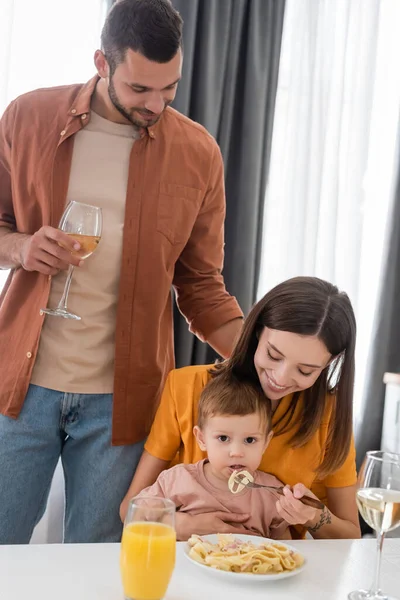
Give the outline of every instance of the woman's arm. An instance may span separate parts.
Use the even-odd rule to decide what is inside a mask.
[[[147,487],[151,486],[155,482],[162,471],[168,468],[170,462],[154,457],[145,450],[144,451],[141,458],[130,486],[120,506],[120,516],[122,521],[124,522],[130,499],[135,496]]]
[[[304,525],[315,539],[348,539],[360,538],[360,531],[357,508],[355,499],[356,493],[356,485],[339,488],[326,488],[329,508],[326,505],[322,511],[300,503],[299,499],[305,495],[316,498],[316,496],[302,484],[296,484],[291,490],[288,485],[284,489],[284,496],[281,496],[277,502],[277,510],[280,516],[292,525]]]
[[[308,530],[315,539],[328,538],[326,539],[345,538],[353,539],[361,537],[357,506],[356,503],[356,485],[339,488],[326,488],[329,508],[325,507],[313,522],[305,524]]]

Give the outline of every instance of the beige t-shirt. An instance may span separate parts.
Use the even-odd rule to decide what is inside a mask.
[[[114,372],[114,343],[126,196],[130,156],[136,131],[133,126],[114,123],[103,118],[92,111],[90,121],[75,137],[67,201],[75,200],[101,207],[103,215],[103,230],[100,242],[93,254],[86,259],[83,266],[74,270],[68,301],[68,309],[82,317],[80,321],[67,320],[59,317],[46,316],[43,327],[31,383],[55,390],[72,393],[112,393]],[[67,273],[63,272],[53,277],[48,307],[56,307],[62,295]]]
[[[162,472],[155,483],[142,491],[139,495],[162,497],[172,500],[179,511],[194,515],[218,511],[222,511],[232,514],[251,514],[250,518],[242,525],[250,534],[275,539],[280,539],[289,527],[288,523],[281,518],[276,509],[277,494],[268,490],[248,488],[237,494],[232,494],[227,487],[226,492],[215,487],[205,478],[204,469],[206,459],[193,464],[180,464]],[[255,482],[260,484],[279,487],[283,484],[274,476],[257,470],[254,475]]]

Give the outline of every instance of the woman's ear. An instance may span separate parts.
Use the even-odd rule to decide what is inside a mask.
[[[193,432],[199,447],[202,451],[206,451],[206,446],[204,440],[204,436],[202,431],[197,425],[193,428]]]
[[[343,358],[345,352],[344,351],[336,355],[332,355],[330,359],[328,361],[325,367],[325,368],[330,367],[333,363],[339,359]]]

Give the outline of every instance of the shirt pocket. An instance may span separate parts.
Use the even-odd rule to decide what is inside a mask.
[[[177,184],[161,182],[158,201],[157,216],[157,231],[164,235],[172,245],[186,243],[189,238],[201,206],[203,195],[202,191],[198,189]]]

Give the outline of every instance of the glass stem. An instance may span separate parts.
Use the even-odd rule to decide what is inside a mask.
[[[380,579],[380,570],[381,564],[382,550],[385,534],[385,533],[381,531],[377,531],[377,552],[374,581],[370,592],[371,596],[373,594],[378,595],[380,591],[379,587]]]
[[[74,268],[73,265],[69,265],[68,273],[64,288],[63,294],[61,298],[57,308],[62,310],[67,311],[67,306],[68,296],[72,278]]]

